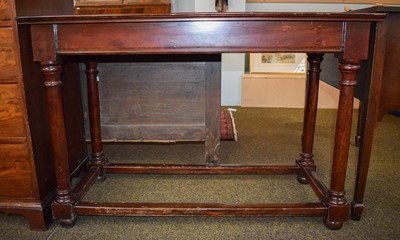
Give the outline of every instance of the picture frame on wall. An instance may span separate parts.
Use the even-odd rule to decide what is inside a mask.
[[[306,55],[303,53],[251,53],[250,56],[250,73],[270,73],[274,72],[285,73],[305,73],[306,69]]]

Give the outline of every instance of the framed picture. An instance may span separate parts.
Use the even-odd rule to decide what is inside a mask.
[[[269,73],[274,72],[295,73],[305,73],[306,69],[306,55],[303,53],[252,53],[250,57],[250,73]]]

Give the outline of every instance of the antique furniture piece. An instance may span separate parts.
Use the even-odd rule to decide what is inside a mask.
[[[367,59],[370,36],[370,30],[381,24],[384,14],[333,14],[297,13],[230,13],[226,14],[121,15],[51,16],[17,18],[21,31],[30,32],[34,61],[41,64],[44,85],[47,91],[47,105],[49,112],[49,127],[51,131],[52,149],[57,179],[57,196],[52,205],[53,216],[64,225],[72,225],[79,215],[168,216],[203,215],[254,216],[272,215],[287,216],[322,216],[328,229],[339,229],[349,218],[350,208],[345,196],[345,182],[350,136],[354,90],[361,61]],[[293,165],[225,165],[220,162],[219,151],[220,78],[211,68],[204,87],[205,101],[204,121],[200,139],[205,141],[205,164],[193,165],[161,164],[126,164],[109,162],[102,151],[97,73],[97,63],[114,56],[126,55],[126,60],[133,55],[147,54],[192,54],[217,59],[220,53],[281,52],[307,52],[309,61],[307,101],[305,111],[302,145],[302,152]],[[85,194],[95,182],[105,180],[107,174],[113,173],[201,174],[296,174],[299,182],[310,184],[319,199],[315,202],[300,203],[257,204],[177,203],[90,202],[82,200]],[[62,61],[68,60],[85,61],[87,79],[92,151],[89,170],[86,175],[76,186],[72,187],[69,176],[67,133],[68,129],[64,127],[68,120],[64,118],[64,110],[69,104],[63,101],[60,75],[63,71]],[[313,148],[320,65],[325,52],[337,53],[341,72],[340,93],[332,168],[331,181],[327,187],[316,174],[316,165],[313,158]],[[68,75],[68,71],[64,69],[64,75]]]
[[[371,40],[368,60],[362,65],[358,79],[358,84],[355,96],[360,99],[360,107],[358,119],[358,127],[355,141],[357,146],[359,146],[359,152],[357,173],[354,196],[351,215],[353,220],[360,220],[364,206],[363,201],[371,153],[373,142],[374,132],[377,126],[377,122],[381,120],[385,114],[391,111],[400,110],[400,61],[397,56],[400,52],[400,8],[396,7],[376,6],[374,7],[352,11],[358,13],[385,13],[387,16],[381,25],[371,33]],[[339,87],[335,84],[340,77],[340,73],[335,69],[328,67],[336,60],[331,56],[327,56],[323,64],[324,68],[321,78],[325,81],[334,86]]]
[[[31,229],[45,230],[46,226],[52,219],[50,206],[55,197],[56,185],[52,155],[47,149],[51,148],[50,144],[49,129],[47,123],[47,110],[44,100],[46,93],[41,83],[41,76],[40,67],[32,63],[32,50],[26,52],[24,47],[20,47],[19,40],[25,41],[19,37],[15,19],[16,9],[14,1],[0,0],[0,212],[11,214],[17,214],[25,216],[29,221]],[[64,101],[72,107],[65,108],[65,116],[69,123],[65,126],[68,132],[67,138],[69,155],[67,161],[71,174],[82,165],[87,157],[84,135],[83,119],[81,115],[82,109],[79,91],[79,82],[67,80],[64,86]],[[65,65],[70,71],[70,75],[65,79],[72,78],[78,73],[74,68],[74,64]],[[19,5],[21,11],[31,11],[28,9],[24,9],[24,5]],[[39,1],[35,1],[35,5],[41,5]]]
[[[370,49],[370,58],[363,68],[359,79],[364,82],[359,92],[361,92],[360,96],[361,102],[358,127],[356,141],[359,148],[359,158],[355,191],[352,203],[352,218],[358,221],[364,208],[363,201],[366,184],[375,128],[377,127],[377,121],[381,121],[384,115],[391,111],[400,111],[400,61],[397,55],[400,55],[400,7],[394,7],[376,6],[370,8],[358,10],[356,12],[375,13],[385,13],[387,16],[382,25],[382,30],[375,33],[370,40],[375,42]]]

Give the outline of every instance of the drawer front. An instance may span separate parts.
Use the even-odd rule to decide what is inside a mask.
[[[0,144],[0,198],[34,198],[34,186],[33,182],[31,165],[30,160],[30,155],[26,144]]]
[[[11,11],[9,3],[9,0],[0,0],[0,20],[7,20],[11,19]]]
[[[17,82],[17,62],[15,50],[15,43],[12,28],[10,27],[0,27],[0,83],[9,82]]]
[[[25,137],[24,113],[21,95],[19,85],[15,84],[0,84],[0,138],[9,137]]]

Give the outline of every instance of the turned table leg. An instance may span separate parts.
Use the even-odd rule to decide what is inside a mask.
[[[319,76],[321,71],[320,66],[323,59],[323,54],[307,54],[307,57],[309,64],[307,79],[307,86],[306,101],[304,113],[303,131],[302,140],[302,152],[299,159],[295,163],[304,167],[310,168],[315,170],[315,166],[313,158],[313,147],[315,130],[317,109],[318,100],[319,84]],[[298,171],[298,176],[297,178],[300,183],[306,184],[308,183],[306,179],[302,173]]]
[[[91,144],[91,158],[89,162],[89,167],[98,167],[100,171],[97,177],[97,181],[104,181],[106,177],[104,166],[107,162],[107,160],[103,152],[103,148],[101,140],[101,127],[100,110],[99,95],[97,78],[98,74],[97,66],[97,62],[92,61],[90,62],[86,62],[86,71],[85,71],[87,78],[88,105],[89,119],[90,126]]]
[[[60,62],[47,61],[49,62],[41,62],[41,70],[44,77],[44,84],[46,88],[47,95],[48,115],[52,150],[57,186],[57,195],[52,205],[53,217],[60,220],[61,225],[68,226],[73,225],[76,220],[76,214],[73,206],[76,200],[72,193],[71,182],[70,182],[67,141],[64,118],[62,95],[61,89],[63,84],[60,80],[60,75],[62,71],[62,66]]]
[[[357,81],[357,74],[360,68],[360,61],[341,59],[339,62],[339,69],[341,73],[340,90],[339,104],[337,116],[333,161],[332,165],[331,182],[330,188],[327,195],[323,201],[328,207],[328,212],[324,219],[324,223],[328,228],[333,230],[341,228],[344,222],[348,220],[350,210],[349,205],[345,196],[345,182],[351,131],[353,107],[354,92]]]

